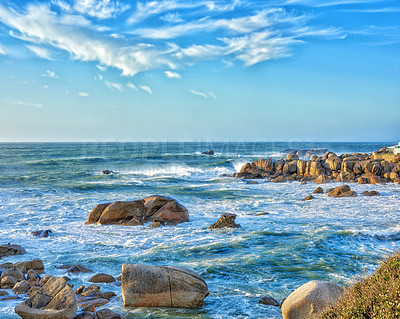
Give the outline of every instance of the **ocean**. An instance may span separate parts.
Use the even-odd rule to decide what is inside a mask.
[[[3,258],[0,263],[42,259],[47,274],[65,276],[65,270],[56,268],[65,264],[86,266],[97,273],[103,272],[118,277],[123,263],[138,263],[152,265],[184,266],[195,271],[207,282],[210,293],[201,309],[146,308],[123,308],[121,288],[111,284],[102,284],[102,291],[113,291],[118,295],[105,306],[130,318],[281,318],[280,308],[259,305],[258,300],[264,296],[271,296],[280,302],[299,286],[311,280],[329,280],[343,285],[350,284],[357,277],[374,271],[382,258],[400,248],[400,186],[392,183],[384,185],[350,185],[358,194],[367,189],[380,191],[380,197],[332,198],[319,193],[313,201],[300,201],[319,185],[312,183],[302,185],[298,182],[272,183],[261,179],[258,184],[247,184],[244,180],[220,176],[237,172],[246,162],[269,157],[276,159],[283,156],[286,149],[326,148],[337,154],[356,152],[371,152],[393,143],[299,143],[295,142],[217,143],[201,141],[190,143],[56,143],[0,144],[0,244],[12,243],[23,246],[27,251],[26,255]],[[169,196],[177,200],[189,210],[190,222],[160,228],[93,225],[84,225],[88,213],[96,204],[120,200],[136,200],[154,194]],[[236,222],[242,226],[238,229],[206,230],[224,212],[237,214]],[[12,309],[23,299],[11,301],[0,301],[0,318],[19,318]],[[76,288],[82,284],[88,285],[89,274],[70,274],[71,282]],[[29,232],[49,229],[53,232],[49,238],[34,238]],[[325,190],[343,183],[331,183],[322,186]],[[213,148],[215,156],[200,154]],[[107,169],[117,173],[110,175],[100,174]]]

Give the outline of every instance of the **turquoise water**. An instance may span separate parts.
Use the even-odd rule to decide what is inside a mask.
[[[355,276],[375,269],[380,258],[400,248],[400,186],[392,184],[382,185],[350,185],[359,193],[365,190],[378,190],[381,197],[331,198],[322,194],[307,203],[300,200],[317,188],[316,184],[301,185],[297,182],[278,184],[262,181],[258,184],[248,184],[244,181],[220,176],[235,173],[246,162],[267,157],[279,158],[286,149],[326,148],[338,154],[353,152],[371,152],[393,143],[212,143],[200,142],[196,143],[110,143],[56,144],[0,144],[0,242],[22,245],[28,251],[26,255],[3,258],[1,262],[14,262],[39,258],[44,261],[46,272],[55,275],[64,275],[63,271],[54,267],[64,264],[80,264],[98,272],[120,275],[122,263],[141,263],[153,265],[179,265],[195,270],[204,278],[211,293],[200,310],[151,308],[123,309],[120,287],[105,283],[101,291],[114,291],[118,296],[105,306],[132,318],[281,318],[280,309],[257,304],[262,296],[269,295],[280,301],[300,285],[313,279],[330,280],[343,284],[351,282]],[[191,221],[172,227],[158,228],[84,225],[88,213],[97,203],[137,199],[157,193],[175,198],[189,210]],[[208,231],[208,227],[224,212],[236,213],[241,229]],[[0,302],[0,318],[19,318],[13,312],[13,307],[21,301]],[[41,229],[50,229],[54,232],[50,238],[35,238],[28,232]],[[70,275],[73,285],[87,284],[90,274]],[[215,149],[215,156],[201,155],[207,149]],[[115,171],[116,175],[101,175],[103,169]],[[326,189],[341,184],[333,183],[322,187]]]

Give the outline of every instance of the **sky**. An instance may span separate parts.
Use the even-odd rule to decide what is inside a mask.
[[[18,1],[0,0],[0,142],[72,142],[135,141],[331,141],[400,142],[400,2],[396,0],[196,0],[165,0],[143,1],[111,0],[74,0]]]

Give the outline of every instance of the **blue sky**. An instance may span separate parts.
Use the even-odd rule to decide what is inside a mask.
[[[200,140],[221,141],[400,141],[400,4],[398,0],[275,0],[198,1],[162,0],[156,1],[88,0],[11,1],[2,0],[0,6],[0,142],[35,141],[186,141]]]

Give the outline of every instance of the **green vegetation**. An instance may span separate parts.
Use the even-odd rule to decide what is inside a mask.
[[[327,310],[322,316],[323,319],[371,319],[375,318],[384,319],[389,319],[400,318],[400,252],[383,262],[378,270],[371,276],[356,283],[346,289],[343,295],[336,305]]]

